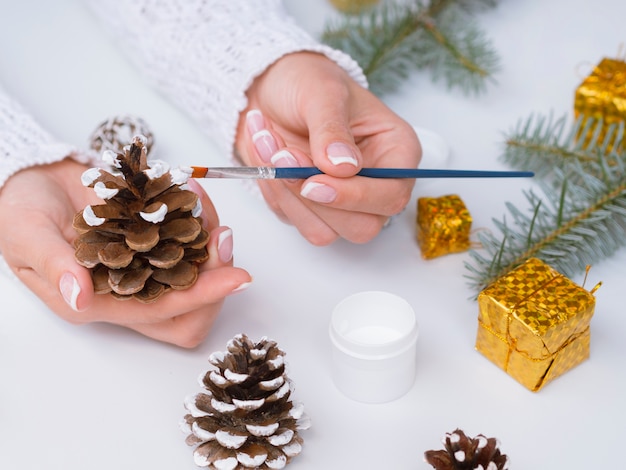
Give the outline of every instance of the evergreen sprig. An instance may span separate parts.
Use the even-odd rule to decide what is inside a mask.
[[[342,15],[338,22],[329,21],[321,37],[326,44],[346,52],[359,63],[368,79],[371,91],[379,95],[395,90],[411,71],[418,69],[430,69],[435,81],[444,80],[449,88],[458,88],[467,93],[479,93],[485,90],[488,79],[492,80],[499,67],[499,57],[490,42],[472,20],[475,13],[494,7],[498,0],[431,0],[430,2],[396,3],[383,2],[378,6],[355,15]]]
[[[529,207],[522,210],[510,203],[505,204],[511,219],[493,220],[499,235],[485,231],[477,235],[483,248],[470,250],[471,262],[466,262],[470,284],[478,292],[531,257],[539,258],[563,274],[570,277],[591,265],[609,256],[626,243],[626,153],[615,150],[621,148],[622,132],[613,133],[613,140],[608,140],[603,137],[596,123],[582,117],[566,135],[561,121],[548,125],[549,120],[539,119],[534,129],[527,122],[518,129],[519,133],[508,137],[506,153],[520,142],[532,142],[524,153],[515,147],[515,158],[508,158],[509,163],[515,161],[517,168],[546,170],[539,182],[543,197],[532,190],[524,192]],[[595,131],[587,141],[580,132],[585,127]]]

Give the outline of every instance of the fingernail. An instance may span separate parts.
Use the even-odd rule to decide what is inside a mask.
[[[232,229],[229,228],[221,232],[218,237],[218,241],[217,248],[219,259],[224,263],[228,263],[232,259],[233,253],[233,246]]]
[[[68,272],[63,274],[60,280],[59,288],[63,298],[68,305],[75,311],[79,311],[77,304],[77,300],[81,290],[80,286],[77,280],[74,275]]]
[[[315,202],[324,203],[330,203],[334,201],[336,197],[336,191],[331,187],[321,183],[313,182],[307,182],[300,192],[301,196],[306,198]]]
[[[271,158],[273,154],[277,152],[278,148],[277,144],[274,138],[270,132],[265,129],[263,129],[251,135],[256,149],[259,155],[264,162],[269,163]]]
[[[274,154],[271,158],[271,162],[274,166],[285,167],[299,167],[298,162],[294,156],[290,152],[286,150],[280,150]]]
[[[261,112],[256,109],[251,109],[246,115],[246,122],[247,128],[250,134],[253,135],[261,130],[265,128],[265,124],[263,116]]]
[[[352,150],[347,144],[341,143],[331,143],[327,148],[327,154],[328,158],[332,164],[337,165],[347,163],[358,166],[358,160],[354,155]]]
[[[233,293],[237,293],[246,290],[252,283],[252,281],[248,281],[250,282],[245,282],[241,284],[237,287],[231,291],[231,295]]]

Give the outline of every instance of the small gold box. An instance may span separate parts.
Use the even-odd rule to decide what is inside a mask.
[[[598,138],[598,143],[602,142],[610,126],[626,121],[626,61],[604,58],[583,81],[575,91],[574,112],[577,119],[580,115],[598,120],[602,119],[603,126]],[[595,129],[590,129],[589,135],[583,136],[587,141]]]
[[[459,195],[449,195],[436,198],[421,197],[417,200],[417,239],[423,258],[428,259],[452,253],[467,251],[470,246],[469,238],[472,221],[471,215]]]
[[[595,299],[592,293],[577,285],[537,258],[530,259],[483,290],[478,297],[479,310],[476,349],[531,391],[537,391],[550,381],[574,367],[589,357],[590,343],[590,321],[594,313]]]

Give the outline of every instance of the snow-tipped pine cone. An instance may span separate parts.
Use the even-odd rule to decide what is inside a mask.
[[[276,342],[263,338],[255,344],[245,335],[238,335],[228,342],[227,351],[213,353],[208,360],[214,367],[202,375],[201,384],[206,390],[186,400],[185,406],[189,413],[185,416],[182,426],[187,435],[186,443],[194,447],[194,461],[199,466],[217,470],[270,469],[282,469],[301,451],[303,441],[298,432],[309,427],[310,423],[301,404],[294,404],[291,400],[291,383],[285,371],[284,352],[278,348]]]
[[[82,174],[82,181],[85,186],[93,188],[104,204],[89,205],[75,215],[73,226],[79,234],[74,243],[76,260],[82,265],[91,269],[95,292],[99,294],[110,293],[121,299],[134,298],[145,303],[153,302],[170,289],[182,290],[190,287],[196,282],[200,264],[208,259],[208,233],[202,226],[200,201],[195,192],[182,188],[191,174],[191,169],[170,169],[166,163],[158,160],[148,161],[145,136],[135,136],[131,144],[125,147],[123,153],[117,154],[111,150],[104,150],[102,159],[114,169],[91,168]]]
[[[473,438],[469,438],[461,429],[457,429],[451,433],[447,433],[443,440],[445,450],[432,450],[426,451],[424,455],[425,461],[431,465],[435,470],[508,470],[509,462],[507,455],[501,453],[499,449],[499,444],[496,438],[488,438],[480,434]]]

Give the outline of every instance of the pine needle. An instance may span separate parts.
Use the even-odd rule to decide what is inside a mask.
[[[362,67],[373,92],[380,95],[395,90],[415,69],[429,69],[435,81],[444,80],[449,88],[458,88],[467,93],[479,93],[485,90],[487,82],[492,79],[499,66],[499,57],[483,33],[477,28],[472,19],[475,13],[495,6],[497,0],[433,0],[429,3],[416,1],[412,4],[399,4],[383,2],[379,6],[364,11],[357,15],[343,15],[338,22],[328,22],[322,35],[322,40],[330,46],[344,51],[354,58]]]
[[[518,168],[533,171],[544,176],[539,182],[543,197],[531,190],[524,193],[529,207],[524,211],[508,202],[507,207],[514,220],[514,227],[505,218],[492,220],[499,234],[484,232],[477,234],[482,248],[469,251],[472,262],[466,263],[470,285],[478,292],[531,257],[537,257],[568,277],[584,271],[587,265],[591,265],[609,256],[626,244],[626,153],[620,151],[624,125],[618,126],[607,140],[598,129],[598,121],[592,122],[584,117],[576,121],[571,132],[565,134],[562,119],[554,122],[549,119],[533,118],[522,122],[517,128],[518,133],[508,136],[504,159]],[[583,142],[580,136],[591,130],[590,142]]]

